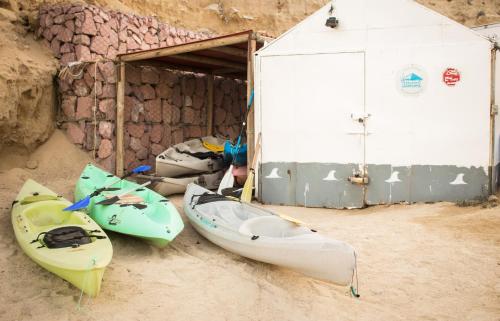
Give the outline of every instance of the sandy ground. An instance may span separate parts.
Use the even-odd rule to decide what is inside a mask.
[[[23,254],[15,240],[10,221],[10,204],[26,178],[31,177],[71,199],[73,185],[80,171],[89,160],[87,156],[70,144],[60,132],[56,131],[49,141],[31,155],[24,155],[18,150],[0,155],[0,285],[0,320],[500,320],[500,208],[460,207],[447,203],[412,205],[381,206],[349,211],[284,207],[270,207],[305,221],[325,235],[350,242],[357,250],[359,257],[360,299],[350,298],[347,288],[316,280],[285,269],[249,260],[228,252],[212,244],[196,233],[184,217],[186,228],[168,248],[158,250],[136,239],[116,234],[110,234],[114,250],[113,259],[106,272],[100,297],[93,299],[84,296],[79,309],[79,290],[40,267]],[[38,166],[34,171],[23,167],[27,159],[36,160]],[[181,212],[182,198],[178,196],[172,199]]]

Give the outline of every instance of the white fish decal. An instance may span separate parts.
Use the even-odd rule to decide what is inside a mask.
[[[338,180],[335,176],[335,172],[336,172],[335,170],[331,170],[325,178],[323,178],[323,181],[338,181]]]
[[[283,178],[279,176],[278,172],[278,168],[273,168],[268,176],[265,177],[268,178]]]
[[[460,173],[456,176],[455,180],[449,183],[451,185],[464,185],[468,184],[464,181],[463,176],[464,178],[464,173]]]
[[[399,171],[394,171],[393,173],[392,171],[390,178],[389,178],[384,182],[390,183],[401,182],[401,179],[400,181],[398,174],[399,176]]]

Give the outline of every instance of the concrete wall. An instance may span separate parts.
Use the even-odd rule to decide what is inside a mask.
[[[61,105],[58,119],[60,127],[66,130],[72,142],[89,152],[106,169],[114,172],[116,139],[115,134],[117,69],[113,61],[118,53],[125,53],[173,45],[206,38],[208,35],[176,28],[162,23],[151,17],[143,17],[112,11],[107,11],[92,5],[43,6],[40,11],[40,27],[37,33],[60,60],[62,66],[74,61],[89,61],[102,60],[96,64],[92,63],[72,79],[59,79],[59,90]],[[126,65],[125,116],[125,168],[131,168],[142,162],[154,165],[155,156],[171,145],[188,139],[206,135],[206,125],[207,77],[201,74],[175,72],[164,68],[136,65]],[[214,82],[214,133],[233,139],[240,131],[242,113],[246,103],[246,84],[238,80],[216,78]]]

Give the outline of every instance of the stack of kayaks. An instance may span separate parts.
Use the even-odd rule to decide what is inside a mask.
[[[187,184],[195,182],[209,189],[216,189],[218,186],[224,174],[224,167],[223,150],[224,140],[213,136],[209,136],[198,139],[194,139],[172,146],[160,154],[156,158],[156,178],[153,189],[164,196],[185,192]]]
[[[192,225],[197,231],[209,240],[227,250],[252,259],[289,268],[310,276],[330,281],[345,286],[351,282],[356,265],[355,251],[349,244],[323,236],[310,229],[283,218],[272,212],[216,194],[194,184],[189,184],[184,197],[184,210]]]
[[[104,272],[112,257],[112,245],[103,230],[88,216],[82,212],[74,212],[62,211],[72,203],[32,180],[27,180],[13,203],[12,214],[12,223],[16,238],[23,251],[33,260],[47,270],[57,275],[71,283],[90,296],[95,296],[99,293]]]
[[[75,189],[75,199],[79,200],[90,194],[100,187],[109,186],[112,182],[120,181],[112,186],[120,190],[91,198],[88,208],[91,217],[104,229],[137,237],[145,240],[157,247],[164,247],[176,237],[182,230],[184,226],[181,217],[173,204],[164,197],[147,188],[141,188],[138,184],[125,180],[120,180],[115,176],[89,163],[80,176]],[[102,205],[96,204],[105,199],[129,190],[133,190],[129,195],[135,196],[138,201],[117,203],[110,205]]]

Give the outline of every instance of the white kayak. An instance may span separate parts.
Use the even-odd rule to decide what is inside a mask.
[[[291,222],[270,211],[245,203],[225,198],[195,184],[189,184],[184,197],[184,210],[194,228],[202,235],[214,243],[227,250],[252,259],[289,268],[309,276],[333,282],[342,285],[349,285],[352,281],[356,266],[355,250],[349,244],[323,236],[310,229]]]
[[[216,146],[220,146],[224,144],[224,139],[211,136],[207,136],[200,139],[194,139],[172,146],[160,154],[156,158],[156,175],[166,177],[176,177],[204,173],[211,173],[222,169],[224,165],[222,152],[214,152],[205,147],[203,142]]]
[[[197,184],[205,188],[210,190],[217,189],[224,175],[225,171],[218,171],[218,172],[206,174],[201,174],[194,176],[182,177],[176,178],[164,177],[145,175],[137,175],[137,178],[145,182],[149,180],[154,181],[152,189],[161,195],[166,196],[174,194],[183,194],[186,190],[187,186],[191,183]]]

